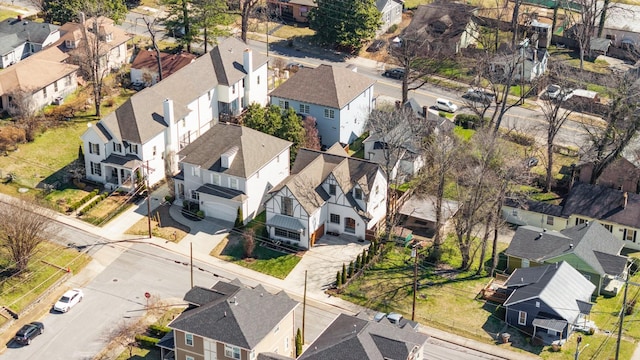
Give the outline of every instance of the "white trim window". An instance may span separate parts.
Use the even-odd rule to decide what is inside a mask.
[[[526,325],[527,315],[528,314],[524,311],[519,311],[518,314],[518,325]]]
[[[336,110],[332,109],[325,108],[324,111],[324,118],[333,119],[335,118],[335,111]]]
[[[240,348],[225,344],[224,349],[224,351],[225,357],[238,360],[242,357],[241,356]]]
[[[239,189],[239,183],[238,179],[234,178],[230,178],[229,181],[231,190],[232,189]]]
[[[300,103],[299,106],[299,112],[303,114],[309,114],[310,110],[310,108],[309,104]]]
[[[96,143],[89,143],[89,153],[91,154],[100,155],[100,145]]]
[[[100,163],[90,162],[91,168],[91,174],[99,176],[102,176],[101,164]]]
[[[221,175],[217,173],[212,173],[211,176],[211,183],[214,185],[218,185],[218,187],[221,183]]]
[[[194,346],[194,341],[193,334],[187,333],[185,333],[185,344],[188,346]]]

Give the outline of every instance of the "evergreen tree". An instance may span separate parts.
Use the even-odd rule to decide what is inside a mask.
[[[361,259],[362,257],[362,268],[364,268],[368,263],[369,262],[368,257],[367,250],[365,249],[363,249]]]
[[[353,276],[354,270],[354,263],[352,260],[349,264],[348,269],[348,278],[351,278]]]
[[[237,210],[237,216],[235,221],[234,228],[239,229],[243,227],[244,226],[243,217],[243,213],[242,208],[240,205]]]
[[[334,44],[348,49],[352,51],[358,50],[363,43],[375,37],[377,29],[382,25],[381,14],[377,9],[375,0],[317,0],[317,8],[312,9],[309,14],[309,21],[310,27],[316,31],[316,35],[320,42],[327,44]]]
[[[342,273],[339,271],[337,271],[336,282],[336,288],[340,288],[342,285]]]
[[[121,23],[125,18],[127,11],[126,5],[123,0],[43,0],[42,7],[44,13],[45,21],[50,23],[61,24],[69,22],[79,22],[79,12],[83,12],[88,16],[93,16],[93,14],[86,14],[86,11],[90,9],[99,9],[99,14],[109,18],[113,20],[117,23]]]
[[[360,254],[358,254],[355,264],[356,268],[356,272],[362,268],[362,259]]]
[[[346,268],[344,262],[342,266],[341,279],[341,283],[343,286],[346,282],[347,278],[347,273]]]
[[[302,329],[298,328],[296,334],[295,343],[296,357],[300,356],[302,352],[303,346],[303,341],[302,337],[301,330]]]

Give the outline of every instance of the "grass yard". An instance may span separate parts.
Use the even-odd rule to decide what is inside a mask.
[[[2,21],[9,18],[15,17],[19,14],[18,13],[10,10],[4,9],[0,9],[0,21]]]
[[[160,359],[160,348],[157,347],[149,348],[134,347],[130,354],[129,350],[123,351],[115,360],[155,360]]]
[[[177,243],[181,241],[189,232],[189,228],[183,225],[178,223],[171,218],[169,214],[169,210],[168,206],[160,206],[152,215],[151,225],[152,227],[152,236],[159,237]],[[148,220],[146,217],[140,220],[125,232],[128,234],[146,236],[148,236]]]
[[[23,309],[59,279],[66,274],[66,268],[69,267],[74,274],[82,270],[91,259],[88,255],[79,252],[75,249],[68,248],[51,242],[44,242],[38,247],[38,251],[33,257],[30,263],[28,274],[21,276],[10,277],[6,270],[0,274],[0,302],[11,309],[18,312]],[[7,269],[11,267],[11,263],[4,249],[0,253],[0,268]]]
[[[50,193],[45,196],[45,201],[55,207],[57,211],[63,212],[67,210],[68,207],[80,200],[90,193],[89,191],[71,187],[66,188],[55,191]]]
[[[274,36],[287,39],[299,36],[308,36],[306,37],[314,36],[316,32],[308,27],[296,27],[288,25],[284,25],[271,34]]]
[[[302,258],[295,254],[288,254],[273,250],[256,244],[256,247],[252,258],[244,258],[244,249],[238,235],[233,235],[222,240],[219,245],[211,251],[210,255],[214,256],[226,261],[231,262],[249,269],[263,273],[280,279],[284,279],[298,263]]]
[[[106,198],[90,209],[82,208],[79,210],[83,213],[79,218],[94,225],[102,226],[118,214],[124,211],[134,204],[127,201],[129,196],[118,195],[115,193]]]

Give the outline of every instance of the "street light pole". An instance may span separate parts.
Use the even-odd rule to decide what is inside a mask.
[[[580,350],[580,345],[582,341],[582,336],[579,335],[577,339],[577,343],[574,360],[578,360],[580,353],[582,353],[589,345],[590,344],[585,344]]]
[[[412,316],[411,320],[415,322],[416,295],[417,297],[417,278],[418,260],[417,247],[415,244],[412,248],[411,256],[414,258],[414,271],[413,292],[412,312]]]

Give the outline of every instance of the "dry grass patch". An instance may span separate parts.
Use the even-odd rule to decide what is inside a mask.
[[[168,206],[163,205],[152,213],[151,227],[153,236],[165,239],[177,243],[181,241],[189,232],[190,229],[185,225],[179,224],[172,219],[171,218],[168,212]],[[146,218],[141,219],[126,231],[127,234],[148,236],[148,219]]]

